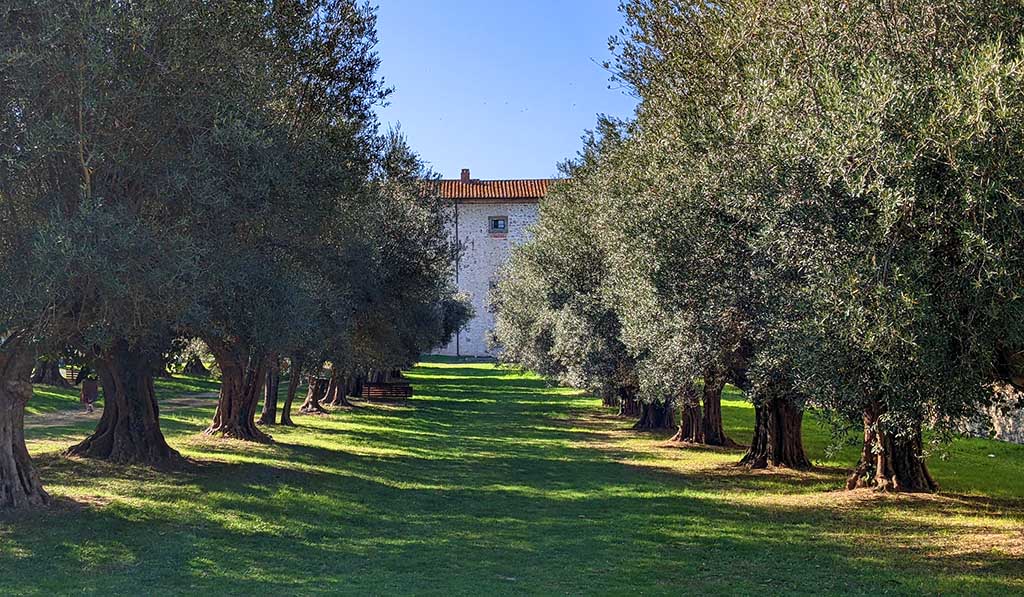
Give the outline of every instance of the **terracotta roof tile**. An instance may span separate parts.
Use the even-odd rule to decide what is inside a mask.
[[[473,199],[478,200],[489,199],[493,200],[512,199],[539,199],[547,195],[549,185],[554,181],[550,179],[504,180],[478,180],[474,179],[467,182],[457,179],[445,179],[437,181],[440,196],[447,199]]]

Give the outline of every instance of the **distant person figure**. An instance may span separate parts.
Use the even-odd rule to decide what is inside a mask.
[[[88,414],[94,412],[94,404],[98,399],[98,384],[96,380],[90,377],[83,380],[82,382],[80,398],[81,403],[85,405],[85,410]]]

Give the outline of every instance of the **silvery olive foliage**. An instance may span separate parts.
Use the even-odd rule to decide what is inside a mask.
[[[992,385],[1014,378],[1023,342],[1024,237],[1022,35],[1024,12],[1019,3],[995,0],[961,3],[933,0],[869,1],[699,2],[636,0],[622,3],[627,24],[612,42],[611,72],[640,100],[635,116],[625,123],[602,122],[570,176],[543,206],[535,240],[518,251],[498,292],[498,337],[508,359],[573,379],[606,378],[603,367],[576,359],[581,372],[567,375],[569,361],[563,346],[596,346],[594,354],[611,354],[614,345],[648,399],[670,393],[722,363],[753,397],[784,386],[787,397],[830,417],[840,427],[860,423],[865,408],[878,408],[888,434],[914,436],[923,426],[949,432],[993,398]],[[599,328],[567,323],[590,311],[580,305],[600,305],[613,325]],[[541,256],[561,251],[563,267]],[[592,339],[562,337],[590,332]]]

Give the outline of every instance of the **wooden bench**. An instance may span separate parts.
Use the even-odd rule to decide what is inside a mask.
[[[413,396],[412,386],[406,381],[392,381],[388,382],[363,382],[361,397],[370,401],[382,402],[389,401],[403,401]]]

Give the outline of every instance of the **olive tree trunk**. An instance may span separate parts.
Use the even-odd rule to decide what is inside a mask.
[[[332,375],[328,389],[326,393],[326,403],[333,406],[344,407],[352,407],[353,405],[348,401],[347,397],[351,383],[349,376],[334,373]]]
[[[691,404],[684,404],[681,408],[681,415],[679,424],[676,435],[670,441],[700,444],[704,443],[701,409],[699,402]]]
[[[58,364],[55,360],[45,359],[39,359],[31,378],[31,383],[36,384],[41,384],[64,388],[68,388],[72,386],[65,378],[61,372]]]
[[[677,433],[669,441],[691,443],[703,443],[704,436],[702,411],[695,387],[691,384],[687,384],[683,389],[679,400],[680,408],[680,419]]]
[[[301,380],[302,360],[294,356],[289,363],[289,383],[284,404],[282,408],[280,424],[288,426],[296,426],[291,417],[292,406]]]
[[[211,426],[205,430],[205,434],[225,436],[248,441],[267,443],[272,441],[271,437],[259,429],[255,423],[255,411],[265,383],[266,367],[266,358],[234,345],[216,340],[206,340],[221,370],[221,387],[216,411]]]
[[[153,362],[150,357],[130,347],[127,341],[121,340],[96,357],[96,370],[104,394],[102,415],[95,431],[83,441],[67,450],[68,455],[99,459],[119,463],[164,466],[182,461],[181,455],[167,444],[159,425],[159,411],[153,384]]]
[[[47,504],[50,498],[44,489],[26,448],[24,436],[24,410],[33,393],[30,381],[34,357],[18,337],[12,337],[0,343],[0,510],[42,506]]]
[[[280,363],[278,357],[272,357],[269,361],[266,374],[264,397],[263,406],[260,418],[257,423],[263,425],[276,425],[278,396],[280,384]]]
[[[323,407],[321,403],[327,393],[329,384],[329,380],[322,378],[310,376],[308,384],[308,389],[306,399],[298,411],[302,414],[322,414],[328,412]]]
[[[633,429],[640,431],[649,431],[675,428],[673,408],[671,400],[664,401],[642,402],[640,408],[640,419],[634,424]]]
[[[621,386],[618,390],[618,399],[619,409],[617,415],[624,418],[635,418],[640,416],[641,412],[640,404],[635,397],[635,392],[630,388]]]
[[[705,375],[703,391],[703,401],[702,438],[700,442],[708,445],[728,447],[737,447],[736,443],[726,435],[722,418],[721,398],[726,381],[725,371],[710,371]]]
[[[863,487],[873,487],[881,491],[910,492],[933,492],[938,489],[938,485],[931,476],[927,468],[923,454],[923,443],[920,424],[916,425],[909,436],[894,436],[886,431],[884,423],[881,418],[885,408],[875,402],[867,407],[864,414],[864,440],[861,457],[857,466],[847,480],[847,490]]]
[[[193,355],[186,363],[183,370],[184,375],[199,377],[208,377],[210,373],[209,369],[204,365],[202,361],[197,355]]]
[[[769,398],[755,404],[755,424],[754,435],[750,448],[738,464],[752,468],[784,467],[803,470],[812,467],[802,445],[802,425],[803,411],[790,400],[782,396]]]

